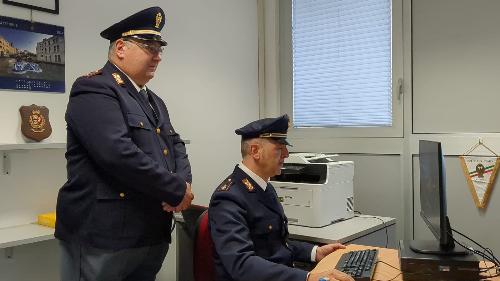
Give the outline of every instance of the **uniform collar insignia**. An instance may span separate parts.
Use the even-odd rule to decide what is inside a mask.
[[[114,72],[116,73],[112,73],[112,75],[118,85],[122,86],[126,85],[125,84],[121,77],[118,73]]]
[[[254,187],[250,181],[249,182],[248,178],[246,178],[242,180],[242,182],[246,187],[249,192],[250,192],[254,191]]]

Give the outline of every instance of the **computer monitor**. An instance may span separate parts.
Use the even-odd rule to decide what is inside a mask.
[[[413,251],[426,254],[449,255],[464,255],[469,252],[461,247],[456,247],[453,238],[449,219],[447,215],[446,190],[446,181],[444,159],[440,142],[420,140],[419,145],[420,179],[420,200],[421,210],[420,215],[436,239],[430,241],[414,240],[410,243],[410,247]]]

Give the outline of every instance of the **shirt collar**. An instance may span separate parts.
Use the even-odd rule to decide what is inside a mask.
[[[124,74],[133,85],[134,87],[137,91],[138,92],[143,89],[147,90],[147,87],[144,85],[142,88],[137,85],[126,73],[117,66],[114,63],[113,65]]]
[[[248,167],[243,164],[243,162],[240,162],[238,165],[241,170],[242,170],[260,186],[264,191],[266,190],[267,182],[248,168]]]

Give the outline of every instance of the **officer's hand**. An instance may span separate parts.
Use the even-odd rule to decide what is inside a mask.
[[[343,249],[347,248],[343,245],[339,243],[336,243],[332,244],[328,244],[317,248],[316,255],[316,262],[318,262],[331,253],[339,249]]]
[[[192,192],[191,184],[187,182],[186,183],[186,191],[182,201],[176,206],[175,207],[171,206],[165,202],[162,202],[162,207],[164,211],[169,212],[180,212],[186,209],[190,206],[193,199],[194,199],[194,195]]]
[[[175,208],[171,206],[167,203],[166,202],[162,202],[162,207],[165,212],[174,212],[174,210]]]
[[[335,269],[331,269],[331,270],[324,271],[319,273],[310,273],[307,279],[307,281],[318,281],[318,280],[323,277],[327,277],[331,279],[329,280],[348,281],[354,281],[354,280],[351,276],[344,273]]]
[[[187,182],[186,181],[186,186],[187,186],[185,194],[183,199],[179,205],[175,207],[174,212],[180,212],[188,208],[191,204],[193,199],[194,199],[194,195],[192,192],[191,184]]]

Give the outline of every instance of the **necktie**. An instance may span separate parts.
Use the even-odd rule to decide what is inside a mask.
[[[268,182],[266,188],[265,193],[268,199],[272,201],[272,202],[276,202],[277,198],[276,197],[276,192],[275,194],[274,187],[269,183]]]
[[[150,97],[146,89],[144,88],[139,91],[139,93],[140,97],[146,105],[147,104],[151,108],[153,115],[156,121],[158,121],[158,117],[150,101]]]

